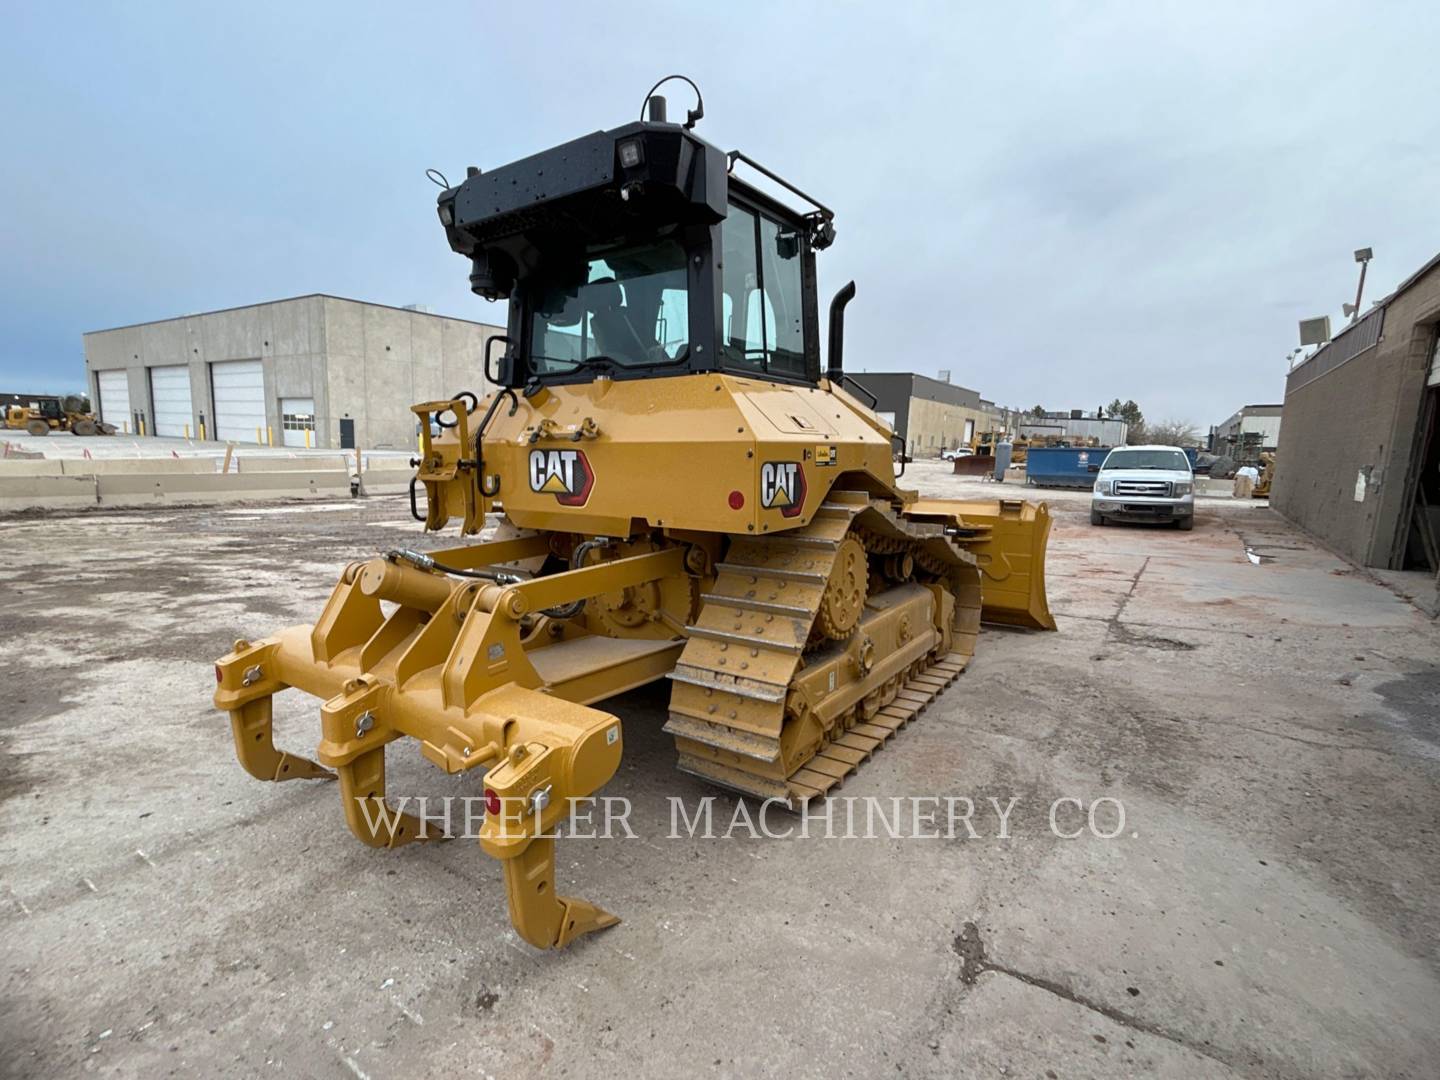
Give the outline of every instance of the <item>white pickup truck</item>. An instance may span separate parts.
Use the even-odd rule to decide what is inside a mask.
[[[1194,476],[1188,457],[1182,449],[1173,446],[1143,445],[1114,448],[1100,465],[1090,467],[1098,473],[1093,488],[1090,518],[1092,525],[1103,525],[1112,520],[1173,522],[1182,530],[1192,530],[1194,519]]]

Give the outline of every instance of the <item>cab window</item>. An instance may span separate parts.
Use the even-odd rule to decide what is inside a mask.
[[[687,272],[685,250],[671,239],[654,243],[593,253],[587,259],[559,269],[543,281],[532,304],[531,365],[537,375],[568,374],[594,360],[625,368],[653,367],[683,361],[689,352]]]
[[[801,378],[807,377],[802,306],[802,247],[798,233],[733,202],[722,225],[723,260],[721,349],[728,366]]]

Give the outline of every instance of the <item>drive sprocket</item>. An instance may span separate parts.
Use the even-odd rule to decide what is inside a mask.
[[[869,588],[869,570],[865,549],[859,539],[852,535],[841,540],[819,607],[816,626],[825,639],[839,641],[848,637],[860,620]]]

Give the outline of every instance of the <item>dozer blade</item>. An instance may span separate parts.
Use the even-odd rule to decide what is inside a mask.
[[[1057,627],[1047,605],[1044,568],[1051,518],[1047,506],[1017,499],[983,500],[955,500],[921,499],[904,507],[906,517],[939,520],[958,526],[960,544],[977,556],[982,575],[982,621],[1053,631]]]
[[[990,476],[995,470],[995,458],[991,455],[968,455],[957,458],[954,462],[953,470],[956,475],[973,476]]]

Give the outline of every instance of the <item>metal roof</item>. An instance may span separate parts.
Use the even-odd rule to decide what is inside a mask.
[[[321,298],[404,312],[417,315],[504,329],[497,324],[418,310],[401,306],[380,303],[317,292],[257,302],[157,319],[145,320],[129,324],[83,332],[82,336],[86,336],[151,325],[243,310],[252,308],[316,298]]]

